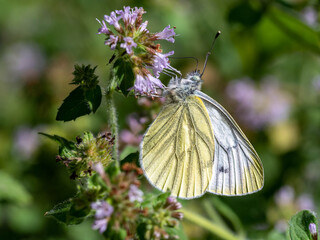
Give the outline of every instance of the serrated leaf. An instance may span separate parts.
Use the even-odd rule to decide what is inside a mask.
[[[58,111],[57,115],[56,120],[61,121],[69,121],[74,120],[79,117],[85,115],[90,114],[92,111],[93,113],[97,110],[101,103],[102,95],[100,86],[96,85],[93,89],[88,89],[80,86],[73,90],[69,95],[63,102]]]
[[[44,216],[52,217],[58,221],[67,225],[73,225],[81,223],[83,220],[83,218],[79,218],[71,216],[70,216],[69,212],[73,204],[74,203],[70,200],[58,204],[52,209],[44,214],[46,215]]]
[[[318,223],[314,213],[308,210],[303,210],[293,216],[289,222],[289,225],[288,234],[291,240],[311,240],[313,239],[309,230],[309,226],[311,222],[312,223],[316,224],[318,230]]]
[[[59,143],[60,143],[61,146],[64,146],[70,149],[75,149],[76,147],[75,148],[75,143],[64,138],[60,136],[56,135],[52,135],[41,132],[38,133],[41,135],[46,136],[46,137]]]
[[[126,61],[122,58],[120,58],[114,63],[113,68],[113,74],[114,82],[115,82],[117,86],[119,86],[122,93],[126,96],[128,95],[130,91],[128,89],[132,87],[134,84],[134,74],[132,70],[132,65],[131,63]]]
[[[60,144],[59,149],[59,155],[61,155],[63,157],[69,158],[74,157],[74,150],[76,149],[75,144],[75,143],[64,138],[60,136],[56,135],[50,135],[45,133],[39,132],[39,134],[47,137],[50,139],[55,141],[59,143]]]

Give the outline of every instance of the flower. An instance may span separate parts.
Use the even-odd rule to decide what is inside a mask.
[[[146,94],[147,95],[152,95],[157,94],[157,88],[163,88],[164,86],[159,79],[154,77],[149,73],[150,74],[136,74],[136,80],[134,86],[131,88],[134,89],[137,94],[142,95]]]
[[[137,186],[132,184],[133,185],[130,185],[129,191],[128,193],[129,201],[133,202],[135,201],[142,202],[143,200],[143,193]]]
[[[158,39],[163,39],[168,41],[172,43],[174,43],[175,39],[174,38],[175,35],[174,28],[170,28],[170,25],[168,25],[168,26],[164,28],[164,30],[160,32],[155,34],[154,36]]]
[[[118,41],[118,36],[110,35],[110,38],[109,39],[105,41],[105,45],[109,45],[112,51],[113,50],[117,47],[116,46]]]
[[[95,216],[96,220],[95,220],[93,225],[92,226],[93,229],[98,230],[99,230],[100,233],[103,233],[107,228],[108,221],[114,210],[114,208],[105,201],[99,201],[92,203],[91,206],[92,209],[96,210]]]
[[[312,223],[310,223],[309,226],[309,230],[311,234],[313,239],[317,239],[317,229],[316,224]]]
[[[164,86],[159,79],[160,73],[168,70],[173,73],[182,74],[170,65],[168,56],[174,55],[173,51],[167,53],[163,53],[159,43],[154,42],[158,40],[166,40],[173,43],[176,35],[173,28],[169,25],[160,32],[156,33],[150,33],[147,28],[148,21],[143,21],[142,17],[145,12],[143,8],[131,8],[126,6],[121,10],[117,10],[110,13],[110,15],[104,15],[104,20],[99,22],[101,26],[98,30],[98,34],[105,34],[106,36],[105,45],[110,46],[111,50],[119,51],[114,55],[118,58],[122,58],[132,69],[134,74],[135,82],[133,87],[127,89],[127,91],[134,90],[135,95],[140,95],[155,96],[155,94],[159,88],[163,88]],[[114,26],[115,30],[110,30],[106,24]],[[124,77],[125,82],[129,78]],[[137,51],[133,51],[133,49],[137,49]]]
[[[153,73],[156,77],[159,77],[160,73],[161,72],[166,68],[171,69],[171,65],[170,67],[168,56],[172,55],[175,53],[172,51],[166,54],[156,53],[155,53],[153,65],[151,66]]]
[[[19,127],[15,134],[14,141],[14,151],[18,153],[23,159],[30,159],[33,155],[34,153],[37,149],[39,145],[38,131],[37,129],[33,129],[25,126],[20,126],[22,127]]]
[[[137,45],[133,40],[131,37],[125,37],[124,39],[124,43],[120,44],[120,47],[124,48],[128,54],[132,54],[133,53],[132,51],[132,47],[136,47]]]
[[[252,80],[248,78],[233,81],[229,84],[226,91],[229,98],[237,103],[236,108],[236,112],[238,113],[239,119],[245,123],[247,127],[254,129],[261,129],[267,126],[274,125],[282,121],[287,119],[291,109],[291,99],[289,95],[281,89],[278,82],[272,79],[268,78],[262,81],[259,88],[256,87]]]

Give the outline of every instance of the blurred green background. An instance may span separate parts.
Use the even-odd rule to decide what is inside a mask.
[[[106,105],[102,104],[96,114],[82,117],[75,121],[64,123],[55,121],[56,111],[73,87],[71,83],[74,63],[95,65],[103,87],[111,69],[106,64],[112,53],[103,43],[103,37],[96,34],[99,25],[95,18],[102,19],[104,15],[125,5],[143,7],[147,12],[143,19],[149,21],[149,30],[153,32],[160,31],[169,24],[176,27],[177,38],[174,44],[162,43],[165,52],[174,50],[177,57],[192,56],[199,59],[201,68],[216,31],[221,30],[222,34],[216,43],[204,76],[203,91],[221,103],[235,118],[259,153],[265,167],[265,185],[261,192],[243,197],[219,197],[208,194],[197,200],[183,201],[183,205],[208,218],[209,204],[223,204],[235,213],[233,220],[241,231],[245,232],[249,239],[275,239],[286,230],[288,219],[300,209],[310,209],[317,212],[320,199],[320,107],[320,78],[319,1],[287,0],[264,1],[184,0],[124,1],[46,0],[8,1],[0,0],[0,155],[0,239],[102,239],[98,233],[91,230],[92,220],[77,226],[66,227],[42,215],[54,205],[76,194],[75,186],[64,167],[56,163],[57,145],[38,135],[40,131],[73,139],[87,129],[95,133],[106,129]],[[133,96],[126,98],[117,94],[116,102],[123,141],[137,145],[137,141],[127,139],[143,133],[147,125],[141,122],[146,110]],[[208,232],[185,220],[184,228],[190,239],[216,239]],[[170,63],[184,74],[195,69],[195,63],[189,59],[172,59]]]

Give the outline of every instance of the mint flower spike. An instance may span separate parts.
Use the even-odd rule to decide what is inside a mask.
[[[168,57],[174,54],[174,50],[164,54],[159,43],[154,41],[165,40],[174,43],[176,35],[174,31],[174,28],[169,25],[165,27],[162,31],[155,33],[150,33],[148,29],[147,30],[148,21],[143,21],[142,16],[147,12],[142,8],[125,6],[123,9],[111,12],[110,15],[104,15],[104,20],[99,22],[101,26],[98,31],[98,34],[106,34],[105,44],[115,51],[114,55],[132,69],[134,74],[126,76],[120,81],[125,81],[130,84],[120,83],[124,86],[130,86],[134,81],[134,86],[127,89],[121,88],[121,91],[127,91],[134,90],[135,95],[152,96],[160,96],[156,94],[159,88],[163,90],[164,86],[159,79],[161,73],[169,74],[173,75],[177,74],[181,75],[181,73],[170,65]],[[112,28],[108,28],[107,24],[112,25]]]
[[[114,210],[114,208],[105,201],[99,201],[91,204],[91,208],[95,210],[96,210],[95,216],[95,220],[92,226],[93,229],[98,230],[99,230],[100,234],[101,234],[106,231],[108,222]]]

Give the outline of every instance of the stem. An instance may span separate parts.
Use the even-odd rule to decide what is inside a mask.
[[[215,235],[223,239],[228,240],[237,240],[244,239],[237,236],[229,230],[225,229],[217,224],[211,222],[205,218],[196,214],[185,209],[178,210],[181,211],[184,213],[184,218],[200,226],[205,229],[206,229]]]
[[[113,94],[114,93],[110,92],[106,94],[107,113],[107,121],[111,129],[112,134],[114,135],[115,139],[113,147],[113,157],[117,162],[119,164],[118,142],[118,122],[116,108],[114,102]]]
[[[227,227],[225,223],[219,215],[215,208],[213,207],[212,203],[207,200],[205,200],[203,204],[203,206],[209,217],[215,222],[219,225],[225,227]]]

